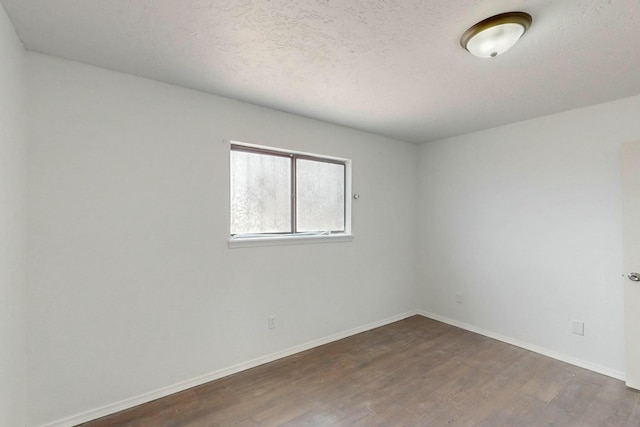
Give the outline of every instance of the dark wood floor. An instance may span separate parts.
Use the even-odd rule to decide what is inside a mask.
[[[628,390],[622,382],[617,380],[419,316],[404,320],[270,363],[83,425],[83,427],[128,426],[198,427],[223,426],[478,426],[494,427],[501,426],[575,426],[640,426],[640,393]]]

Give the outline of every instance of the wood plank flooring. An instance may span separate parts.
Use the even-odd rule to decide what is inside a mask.
[[[551,426],[560,427],[619,426],[640,427],[640,393],[626,389],[623,382],[516,347],[419,316],[413,317],[307,351],[82,425],[86,427],[124,426],[137,427],[285,426],[290,427],[340,426],[473,426],[482,427]]]

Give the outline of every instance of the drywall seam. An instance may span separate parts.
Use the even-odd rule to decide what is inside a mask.
[[[88,411],[47,424],[41,424],[40,427],[72,427],[93,420],[176,393],[249,369],[310,349],[339,340],[417,315],[418,311],[411,311],[391,317],[312,341],[242,363],[238,364],[197,377],[131,398]]]
[[[523,341],[509,337],[443,316],[419,309],[417,314],[441,322],[485,336],[509,344],[564,362],[599,373],[603,374],[610,377],[624,381],[626,373],[570,356],[542,347]]]

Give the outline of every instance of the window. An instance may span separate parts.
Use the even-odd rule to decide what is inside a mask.
[[[349,160],[293,152],[257,146],[232,143],[230,155],[231,213],[230,233],[232,240],[295,237],[347,235],[349,230],[347,194],[349,166]]]

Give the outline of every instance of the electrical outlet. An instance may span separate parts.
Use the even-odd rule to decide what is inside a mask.
[[[460,293],[456,293],[456,302],[460,304],[462,303],[462,294]]]
[[[584,322],[577,320],[573,320],[572,325],[572,333],[577,335],[584,336]]]
[[[271,329],[275,329],[276,327],[276,316],[274,315],[270,315],[268,318],[268,328]]]

